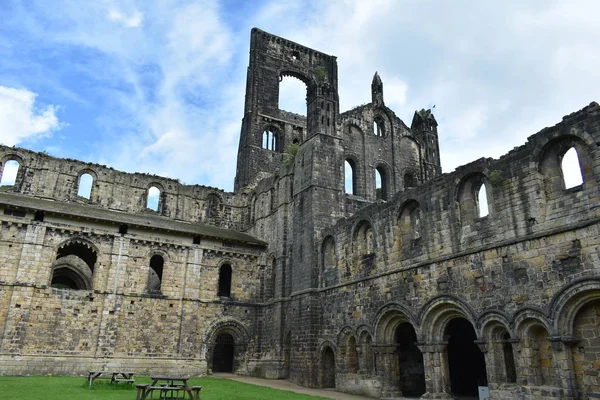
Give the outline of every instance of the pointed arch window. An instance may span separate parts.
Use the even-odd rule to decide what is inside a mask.
[[[9,160],[4,163],[4,166],[2,170],[2,174],[0,182],[0,186],[11,186],[15,185],[20,164],[17,160]]]
[[[478,190],[477,200],[478,212],[478,217],[481,218],[485,217],[489,215],[489,209],[487,195],[487,188],[485,183],[482,183]]]
[[[570,149],[566,151],[562,158],[561,163],[561,168],[565,185],[565,189],[568,189],[579,186],[583,184],[583,178],[580,165],[579,156],[575,147],[571,147]]]

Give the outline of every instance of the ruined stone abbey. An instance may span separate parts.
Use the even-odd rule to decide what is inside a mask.
[[[498,159],[482,158],[442,175],[436,121],[430,109],[415,112],[409,127],[384,104],[384,84],[376,73],[372,81],[372,102],[340,114],[336,58],[253,28],[234,193],[199,185],[181,185],[177,180],[140,173],[124,173],[105,166],[0,145],[0,374],[85,374],[88,369],[125,368],[140,374],[167,373],[198,375],[222,371],[271,378],[286,378],[299,384],[385,398],[399,397],[448,398],[477,395],[479,386],[488,387],[492,399],[600,399],[600,106],[594,103],[529,137],[526,143]],[[306,117],[278,109],[279,81],[287,75],[301,80],[307,87]],[[583,183],[567,188],[562,169],[563,156],[575,148]],[[17,171],[14,182],[2,175],[10,164]],[[487,216],[481,205],[481,191],[487,196]]]

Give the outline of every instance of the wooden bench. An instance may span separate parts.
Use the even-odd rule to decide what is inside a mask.
[[[99,379],[110,379],[112,383],[117,384],[115,383],[124,382],[134,384],[134,373],[125,371],[88,371],[88,382],[90,389],[94,380]]]
[[[153,393],[158,392],[158,400],[186,399],[186,393],[190,399],[199,399],[202,386],[194,386],[190,387],[180,384],[175,384],[172,382],[167,385],[137,384],[136,387],[137,391],[136,400],[154,399]]]

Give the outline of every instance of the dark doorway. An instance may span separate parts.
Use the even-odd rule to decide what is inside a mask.
[[[415,331],[411,324],[406,322],[401,324],[396,328],[395,335],[395,341],[397,345],[399,368],[399,380],[400,386],[403,396],[410,397],[419,397],[426,392],[423,358],[422,353],[416,345],[417,339]]]
[[[478,396],[478,386],[487,386],[487,376],[484,356],[477,345],[473,342],[477,339],[474,329],[470,322],[462,318],[456,318],[451,321],[446,328],[446,336],[448,340],[447,352],[451,385],[451,390],[454,395],[467,396]]]
[[[234,351],[235,345],[234,338],[229,333],[222,333],[217,336],[213,356],[212,368],[213,372],[233,372]]]
[[[336,374],[335,367],[335,356],[332,349],[330,347],[326,347],[322,353],[321,368],[321,384],[323,388],[335,388],[336,386],[335,378]]]

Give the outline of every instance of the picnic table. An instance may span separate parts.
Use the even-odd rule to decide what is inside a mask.
[[[134,382],[134,373],[125,371],[104,371],[88,371],[88,380],[89,386],[91,389],[92,382],[97,379],[110,379],[112,384],[113,383],[125,382],[133,384]]]
[[[188,383],[189,377],[156,376],[151,378],[153,383],[149,384],[136,384],[137,392],[136,400],[140,400],[153,399],[154,393],[158,393],[158,400],[175,399],[185,399],[186,395],[187,394],[191,400],[195,400],[200,398],[200,392],[203,386],[189,386]]]

